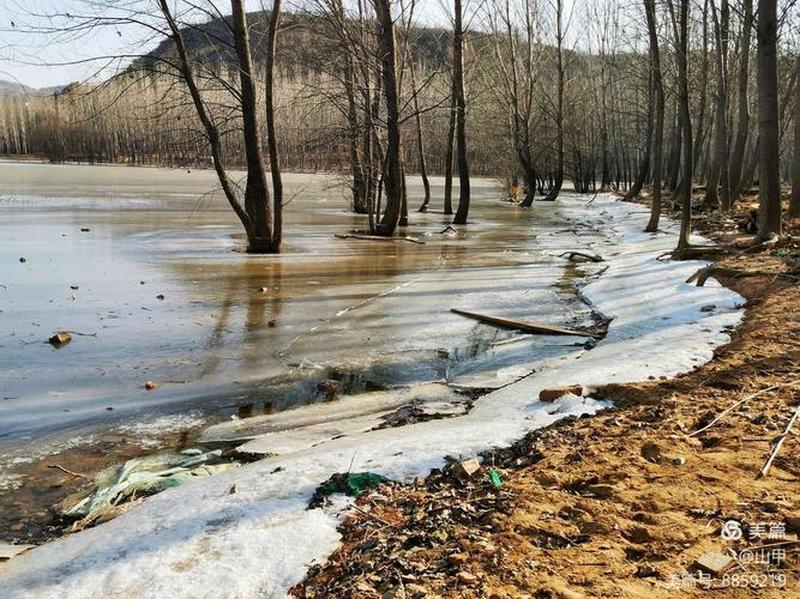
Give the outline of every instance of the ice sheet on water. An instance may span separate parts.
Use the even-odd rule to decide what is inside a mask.
[[[647,217],[641,208],[602,195],[587,209],[583,198],[566,197],[562,200],[564,217],[593,226],[599,235],[587,236],[592,247],[571,232],[546,237],[545,245],[554,248],[593,250],[607,258],[608,271],[583,289],[585,296],[612,321],[606,338],[590,351],[578,347],[541,365],[537,373],[481,398],[469,414],[457,418],[426,422],[398,429],[386,429],[334,440],[322,446],[259,462],[155,496],[136,509],[107,524],[41,547],[11,562],[1,574],[0,596],[77,597],[118,595],[144,597],[182,596],[283,597],[287,588],[301,579],[311,562],[324,559],[337,545],[340,512],[304,509],[313,489],[333,473],[351,467],[405,480],[441,465],[445,454],[469,456],[487,448],[509,444],[529,430],[549,424],[570,414],[594,413],[608,404],[591,398],[568,398],[557,405],[540,403],[537,399],[540,389],[577,383],[589,388],[607,383],[632,381],[686,371],[711,358],[713,349],[729,340],[727,331],[741,320],[740,297],[720,286],[692,287],[683,282],[704,264],[699,262],[661,262],[656,258],[674,246],[674,235],[640,233]],[[714,313],[703,313],[701,307],[713,302],[718,308]],[[228,493],[234,483],[238,493]]]

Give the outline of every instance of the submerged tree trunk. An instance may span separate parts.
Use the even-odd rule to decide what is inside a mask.
[[[394,25],[391,13],[391,0],[373,0],[379,28],[379,55],[381,59],[383,76],[384,99],[386,104],[387,144],[384,161],[385,165],[383,181],[386,199],[384,214],[374,233],[389,237],[395,234],[401,216],[403,189],[401,166],[398,89],[396,71],[396,51]]]
[[[283,198],[283,187],[278,150],[276,133],[274,103],[274,65],[276,52],[277,32],[279,24],[281,7],[281,0],[273,0],[273,6],[270,15],[266,53],[265,95],[266,111],[266,123],[270,166],[273,190],[273,212],[274,216],[273,239],[273,251],[279,253],[282,241],[283,220],[282,216]]]
[[[448,130],[446,144],[445,169],[444,194],[444,206],[443,211],[445,215],[453,215],[452,202],[453,172],[454,150],[454,141],[456,125],[456,110],[455,77],[453,74],[451,89],[449,119]]]
[[[253,253],[274,253],[280,250],[280,230],[277,237],[273,225],[273,210],[267,185],[257,114],[256,91],[248,29],[242,0],[232,0],[232,27],[239,72],[241,91],[236,95],[242,114],[242,132],[247,168],[247,181],[242,204],[225,168],[220,130],[208,108],[196,80],[192,62],[180,29],[166,0],[159,0],[159,7],[167,22],[178,56],[180,74],[188,89],[195,110],[204,130],[210,149],[216,174],[226,199],[244,227],[248,242],[247,251]]]
[[[758,45],[757,56],[759,131],[759,194],[760,206],[758,239],[763,242],[781,235],[781,204],[779,148],[778,83],[777,70],[777,34],[778,24],[776,0],[758,0],[757,38]]]
[[[462,4],[461,0],[455,0],[454,4],[455,20],[454,43],[454,90],[456,98],[456,149],[460,184],[458,208],[453,223],[458,224],[466,224],[469,212],[471,192],[470,188],[469,169],[467,157],[466,130],[466,111],[464,86],[463,43],[464,34],[462,21],[463,17]]]

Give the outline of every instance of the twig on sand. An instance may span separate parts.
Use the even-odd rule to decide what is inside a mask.
[[[709,429],[722,419],[727,414],[739,406],[750,400],[772,391],[776,390],[783,387],[792,387],[800,383],[800,379],[790,383],[784,384],[779,383],[766,388],[750,395],[736,402],[724,410],[707,425],[687,435],[691,437],[695,436]]]
[[[70,470],[63,467],[57,464],[53,464],[46,466],[49,468],[56,469],[75,477],[84,479],[89,480],[87,476]]]
[[[767,461],[759,474],[759,478],[763,478],[768,475],[773,463],[786,439],[790,433],[795,423],[800,415],[800,406],[798,406],[789,422],[771,452]]]

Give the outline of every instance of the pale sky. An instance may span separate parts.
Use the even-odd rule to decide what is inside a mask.
[[[58,25],[40,15],[68,14],[74,15],[120,14],[119,9],[140,9],[142,20],[163,25],[154,0],[0,0],[0,79],[17,81],[33,87],[46,87],[65,84],[70,82],[106,78],[120,64],[97,60],[85,62],[100,56],[123,54],[143,54],[156,45],[153,36],[145,27],[128,24],[99,28],[74,34],[36,32],[32,29]],[[449,6],[453,0],[417,0],[416,22],[434,25],[446,25],[449,20],[445,6]],[[479,7],[491,6],[487,0],[468,0],[464,5],[467,14]],[[270,7],[273,0],[246,0],[247,10],[259,10],[263,4]],[[205,1],[205,5],[214,4],[225,14],[230,14],[230,4],[225,0]],[[285,0],[286,10],[293,10],[292,6],[302,5],[303,0]],[[569,14],[570,6],[578,0],[565,0],[565,14]],[[541,5],[547,6],[551,0],[538,0]],[[610,0],[598,0],[602,4]]]

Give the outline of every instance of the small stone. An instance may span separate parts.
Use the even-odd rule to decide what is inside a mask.
[[[671,461],[673,465],[678,466],[682,466],[686,464],[686,458],[682,456],[677,456],[671,459]]]
[[[594,498],[602,499],[610,497],[613,493],[614,489],[611,485],[603,484],[596,484],[585,487],[584,494],[590,495],[596,497]]]
[[[79,290],[79,286],[77,285],[70,285],[70,289],[73,290]]]
[[[414,583],[409,583],[405,585],[405,590],[408,595],[413,598],[418,598],[427,596],[428,592],[426,588],[418,584]]]
[[[701,312],[712,312],[718,307],[714,304],[709,304],[701,307]]]
[[[276,321],[274,320],[269,320],[267,324],[268,328],[274,328],[276,325]]]
[[[662,455],[662,451],[661,447],[657,444],[652,442],[646,442],[642,447],[640,451],[641,456],[647,460],[654,463],[660,463]]]
[[[465,571],[460,571],[457,575],[458,580],[463,584],[472,586],[478,584],[479,580],[477,576]]]
[[[258,289],[259,293],[264,294],[268,293],[270,288],[263,286]]]
[[[56,333],[48,339],[48,343],[55,347],[61,347],[65,345],[70,342],[72,338],[70,333],[66,331],[61,331]]]
[[[149,391],[150,391],[154,390],[158,388],[158,386],[155,382],[151,381],[147,381],[145,384],[145,389]]]
[[[19,260],[20,263],[24,263],[28,260],[24,257],[20,257]]]
[[[658,575],[657,571],[654,567],[646,563],[639,566],[635,572],[635,576],[639,578],[645,578],[654,577]]]
[[[466,460],[459,463],[455,466],[455,472],[458,477],[464,479],[468,479],[475,475],[480,469],[480,464],[477,459],[471,458],[473,459]]]
[[[448,562],[454,565],[460,565],[465,564],[469,560],[469,556],[464,553],[456,553],[448,556]]]
[[[165,295],[163,294],[159,294],[155,297],[159,300],[163,300],[165,299]]]
[[[107,411],[113,411],[114,409],[114,408],[109,406],[104,409]]]
[[[539,401],[549,403],[567,395],[571,395],[582,396],[583,392],[583,387],[577,384],[564,387],[544,389],[539,392]]]
[[[237,487],[235,484],[231,486],[229,490],[229,494],[232,495],[236,493],[237,491]]]
[[[89,228],[84,227],[79,230],[82,232],[90,232],[91,229]]]

